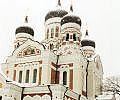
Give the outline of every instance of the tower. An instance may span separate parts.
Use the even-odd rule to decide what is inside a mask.
[[[76,16],[73,12],[73,8],[71,3],[70,10],[70,12],[61,19],[61,36],[62,40],[60,49],[59,50],[59,64],[60,66],[58,70],[60,71],[60,84],[62,84],[68,87],[72,90],[79,94],[82,94],[83,82],[83,66],[84,66],[83,64],[84,60],[83,56],[80,52],[80,48],[81,34],[80,30],[81,28],[81,23],[82,25],[80,17]]]
[[[77,45],[75,46],[79,48],[80,46],[81,32],[80,33],[81,26],[81,19],[73,13],[73,10],[72,3],[70,7],[70,12],[65,16],[62,18],[61,23],[61,33],[62,41],[62,45],[71,45],[72,44]]]
[[[46,49],[52,50],[58,48],[58,45],[60,42],[61,26],[61,18],[67,14],[68,12],[63,9],[62,9],[60,0],[58,0],[58,3],[55,10],[50,11],[46,14],[45,19],[45,37],[46,41],[42,42],[45,43],[43,42],[47,43],[46,47],[48,48]]]
[[[81,48],[83,51],[83,55],[87,58],[88,58],[92,57],[95,53],[95,42],[92,40],[90,38],[88,34],[88,30],[86,30],[86,32],[85,36],[81,42]]]
[[[34,31],[28,24],[28,16],[26,16],[25,19],[24,25],[17,28],[15,32],[15,35],[16,39],[14,43],[14,47],[15,49],[19,47],[21,45],[29,38],[29,39],[33,39],[34,37]]]

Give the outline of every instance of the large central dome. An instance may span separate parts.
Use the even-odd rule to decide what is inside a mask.
[[[60,0],[58,0],[58,4],[56,9],[48,12],[46,16],[45,17],[45,21],[51,18],[58,17],[62,18],[64,16],[67,14],[68,14],[68,12],[61,8],[61,5]]]
[[[61,17],[61,18],[67,14],[68,12],[64,10],[60,9],[56,9],[58,10],[54,10],[49,12],[48,13],[45,17],[45,21],[51,18],[57,17]]]

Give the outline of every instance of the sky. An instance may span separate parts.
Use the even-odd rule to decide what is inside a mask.
[[[81,29],[82,35],[83,37],[85,34],[86,26],[86,22],[88,28],[90,37],[96,42],[96,52],[100,55],[102,62],[104,74],[104,76],[120,75],[120,56],[120,44],[119,46],[120,40],[120,8],[119,3],[120,5],[120,0],[72,0],[74,11],[74,13],[80,17],[82,21],[82,25]],[[23,25],[25,16],[28,15],[29,17],[29,25],[34,29],[35,33],[35,40],[39,41],[43,40],[45,35],[44,28],[44,20],[45,16],[50,10],[54,10],[55,9],[57,4],[57,0],[0,0],[0,63],[5,63],[7,56],[11,55],[14,48],[15,32],[16,28]],[[62,8],[68,11],[69,11],[71,0],[61,0],[62,6]]]

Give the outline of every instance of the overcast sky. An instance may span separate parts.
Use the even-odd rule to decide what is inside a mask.
[[[89,31],[89,36],[96,41],[96,51],[99,55],[100,54],[103,65],[104,71],[104,76],[117,75],[119,75],[120,69],[120,58],[119,60],[120,52],[120,44],[119,46],[120,40],[120,5],[120,0],[72,0],[73,3],[74,13],[80,17],[82,21],[82,34],[84,37],[85,31],[85,27],[86,23],[87,23]],[[7,56],[11,55],[11,54],[13,50],[15,37],[15,32],[16,28],[24,24],[24,16],[28,15],[29,17],[31,27],[33,27],[35,32],[35,40],[40,41],[44,39],[44,34],[45,36],[44,29],[44,18],[48,11],[55,8],[57,4],[57,0],[0,0],[0,51],[0,63],[4,63],[7,57]],[[68,11],[69,11],[69,7],[71,3],[71,0],[61,0],[62,6],[62,7]]]

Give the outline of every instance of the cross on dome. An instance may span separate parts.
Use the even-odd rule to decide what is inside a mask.
[[[60,0],[58,0],[58,5],[61,6],[61,4]]]
[[[25,23],[28,23],[28,16],[26,16],[25,19]]]
[[[70,10],[72,13],[73,11],[73,5],[71,3]]]
[[[86,33],[85,36],[88,36],[88,29],[86,29]]]

